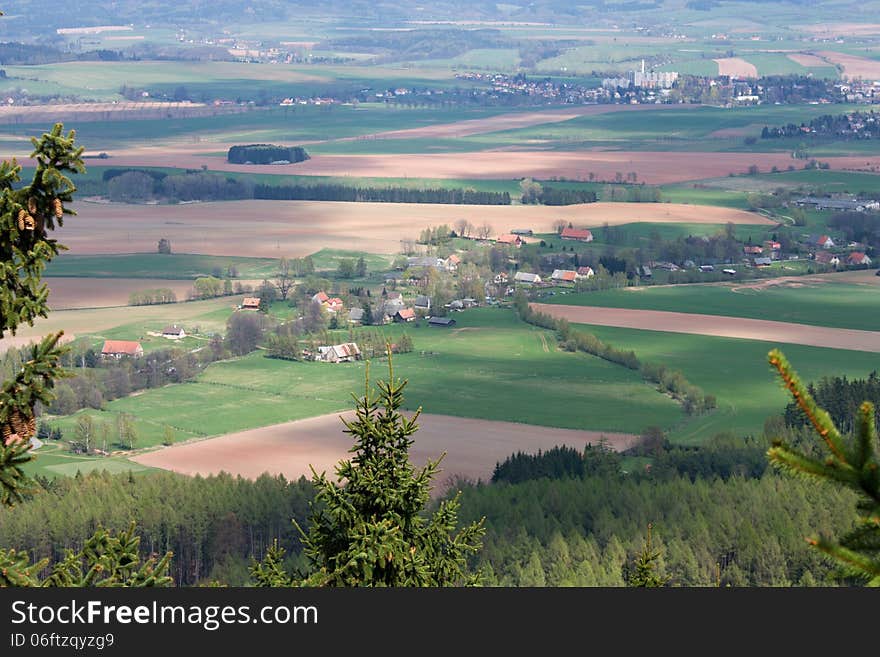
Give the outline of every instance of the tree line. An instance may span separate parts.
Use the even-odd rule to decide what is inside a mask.
[[[511,200],[509,192],[483,191],[463,188],[447,189],[440,188],[426,189],[403,187],[359,187],[335,184],[295,185],[274,185],[256,184],[254,188],[253,198],[272,200],[308,200],[360,202],[411,203],[485,205],[510,205]]]
[[[858,410],[863,402],[868,401],[880,408],[880,377],[876,371],[872,371],[866,379],[849,379],[845,376],[824,377],[818,381],[809,383],[807,389],[819,405],[827,411],[838,428],[845,433],[853,433],[856,429],[855,421],[858,415]],[[811,423],[798,404],[793,401],[785,407],[784,416],[786,425],[790,427],[807,426]],[[880,412],[876,417],[876,421],[880,421]]]
[[[237,164],[271,164],[275,162],[297,163],[310,159],[310,157],[303,147],[299,146],[290,147],[266,144],[252,144],[250,145],[236,145],[229,148],[227,155],[227,162]]]
[[[525,322],[556,331],[562,348],[572,352],[581,351],[633,370],[639,371],[645,379],[657,384],[659,390],[670,395],[682,405],[682,409],[689,415],[696,415],[715,410],[717,403],[716,398],[688,381],[681,371],[670,369],[660,364],[641,361],[633,350],[622,350],[602,341],[594,335],[583,331],[573,329],[566,319],[557,319],[546,313],[536,311],[531,308],[527,296],[520,291],[514,298],[514,305],[519,316]]]

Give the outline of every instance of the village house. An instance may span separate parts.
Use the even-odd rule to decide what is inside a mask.
[[[393,316],[393,321],[400,323],[405,323],[414,321],[416,318],[415,310],[411,308],[404,308],[397,311]]]
[[[541,277],[537,274],[525,272],[517,272],[514,278],[515,282],[520,283],[535,284],[539,284],[542,282]]]
[[[577,271],[573,270],[565,270],[555,269],[551,276],[551,280],[558,283],[574,283],[579,277]]]
[[[826,235],[822,235],[818,236],[810,236],[808,240],[811,246],[817,246],[821,248],[829,249],[834,247],[835,245],[834,241],[830,237]]]
[[[594,276],[594,271],[591,267],[587,266],[580,266],[577,270],[578,276],[584,278],[589,278]]]
[[[329,297],[324,291],[320,291],[312,296],[312,301],[324,304],[328,301]]]
[[[516,248],[520,248],[522,246],[523,242],[522,238],[518,235],[512,234],[505,234],[497,237],[495,242],[498,244],[513,246]]]
[[[871,259],[865,254],[861,252],[852,252],[847,256],[846,261],[848,265],[855,266],[869,266],[871,263]]]
[[[823,251],[821,252],[817,252],[814,257],[814,260],[818,263],[831,266],[838,267],[840,263],[839,256]]]
[[[164,328],[162,332],[162,336],[169,339],[181,339],[186,337],[186,333],[182,327],[175,325],[171,325]]]
[[[772,263],[772,257],[764,256],[754,258],[754,265],[757,267],[769,267]]]
[[[562,239],[566,239],[586,242],[590,242],[594,239],[590,230],[584,229],[578,229],[567,227],[563,229],[563,230],[560,236]]]
[[[458,267],[461,263],[461,258],[455,254],[452,254],[446,259],[445,264],[445,269],[450,272],[456,271]]]
[[[343,344],[331,346],[319,346],[316,353],[315,360],[319,362],[338,363],[343,362],[352,362],[361,358],[361,353],[356,343],[343,343]]]
[[[431,307],[431,302],[430,298],[424,295],[418,295],[414,303],[415,310],[430,311]]]
[[[260,299],[257,297],[244,297],[240,308],[247,310],[258,310],[260,305]]]
[[[343,308],[343,303],[342,299],[338,298],[328,298],[325,304],[323,304],[329,312],[335,313]]]
[[[494,276],[493,281],[494,285],[500,285],[507,284],[509,280],[508,274],[505,272],[500,272]]]
[[[349,310],[348,317],[350,323],[357,324],[362,323],[365,312],[363,308],[353,308]]]
[[[748,255],[759,255],[763,254],[763,247],[754,245],[747,245],[743,247],[743,252]]]
[[[144,350],[140,343],[136,341],[112,340],[106,340],[103,345],[101,353],[102,357],[106,359],[114,358],[118,360],[124,357],[129,357],[138,358],[144,356]]]
[[[527,236],[531,236],[534,234],[532,229],[514,229],[509,232],[514,235]]]

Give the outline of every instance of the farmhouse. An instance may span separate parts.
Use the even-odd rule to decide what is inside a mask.
[[[101,354],[103,358],[114,358],[118,360],[124,357],[131,357],[138,358],[144,356],[144,351],[140,343],[136,341],[106,340],[103,345]]]
[[[811,235],[808,239],[809,245],[816,246],[827,249],[834,247],[836,245],[830,237],[826,235],[814,236]]]
[[[769,267],[772,263],[772,258],[764,256],[754,258],[754,263],[756,267]]]
[[[343,343],[343,344],[331,346],[322,346],[318,347],[318,353],[315,357],[315,361],[322,362],[336,363],[343,362],[352,362],[361,358],[361,353],[356,343]]]
[[[241,309],[252,310],[259,310],[260,300],[258,297],[244,297],[241,305]]]
[[[802,197],[795,201],[798,205],[805,206],[811,206],[819,210],[827,210],[850,211],[863,212],[867,210],[874,210],[880,208],[880,202],[873,200],[863,200],[825,197]]]
[[[557,269],[552,272],[551,279],[556,282],[574,283],[579,277],[577,271],[573,270],[563,270]]]
[[[445,266],[446,270],[451,272],[457,270],[457,266],[461,264],[461,258],[454,253],[447,258],[445,262]]]
[[[594,276],[594,271],[591,267],[587,266],[581,266],[577,268],[577,273],[579,277],[583,277],[588,278]]]
[[[513,246],[519,248],[522,246],[523,242],[522,238],[518,235],[512,234],[505,234],[497,237],[496,239],[496,243],[500,244]]]
[[[363,321],[364,313],[364,308],[352,308],[349,312],[349,322],[354,323],[360,323]]]
[[[181,339],[186,337],[186,333],[182,327],[176,325],[172,325],[164,328],[162,332],[162,336],[169,339]]]
[[[537,274],[525,272],[517,272],[514,278],[515,282],[521,283],[534,284],[539,284],[542,282],[541,277]]]
[[[338,298],[328,298],[325,304],[324,304],[328,311],[335,313],[343,308],[343,303],[342,299]]]
[[[853,252],[848,255],[846,260],[847,264],[854,266],[867,266],[871,264],[871,260],[866,254],[859,252]]]
[[[748,255],[761,255],[763,252],[763,247],[754,245],[747,245],[743,247],[743,252]]]
[[[704,273],[713,272],[715,269],[713,265],[701,265],[700,267],[699,265],[699,270]]]
[[[531,236],[534,234],[532,229],[513,229],[509,232],[514,235],[527,236]]]
[[[576,229],[567,227],[562,230],[561,238],[586,242],[590,242],[594,239],[590,230],[584,229]]]
[[[451,318],[443,317],[431,317],[428,321],[428,326],[447,327],[451,327],[456,324],[456,320]]]
[[[418,295],[414,303],[415,310],[420,310],[429,311],[431,308],[431,301],[429,297],[422,295]]]
[[[447,261],[441,258],[438,258],[434,256],[416,256],[407,258],[407,268],[432,268],[440,270],[445,270],[447,267]]]
[[[505,272],[501,272],[496,274],[493,279],[493,283],[497,285],[507,284],[509,280],[508,274]]]
[[[322,304],[326,304],[329,299],[328,295],[324,291],[320,291],[312,297],[312,301],[315,301]]]
[[[397,311],[393,317],[395,322],[402,323],[411,322],[416,319],[415,310],[411,308],[404,308]]]

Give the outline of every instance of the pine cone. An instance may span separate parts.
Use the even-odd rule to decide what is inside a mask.
[[[28,212],[33,215],[37,213],[38,209],[37,205],[37,201],[35,197],[29,197],[28,202]]]
[[[53,198],[52,203],[53,209],[56,219],[61,219],[63,216],[63,206],[61,200],[57,198]]]
[[[18,230],[21,231],[25,230],[25,218],[29,214],[23,209],[19,211],[17,218],[17,222]]]

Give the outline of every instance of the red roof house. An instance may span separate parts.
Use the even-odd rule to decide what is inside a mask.
[[[133,357],[140,357],[144,355],[144,351],[140,343],[136,341],[110,340],[106,340],[102,348],[102,356],[106,358],[115,358],[119,359],[124,356]]]
[[[578,229],[566,227],[561,234],[561,238],[588,242],[593,241],[593,236],[590,230],[586,229]]]
[[[497,236],[496,243],[500,244],[504,244],[514,246],[518,248],[522,246],[523,242],[522,238],[518,235],[508,234]]]
[[[260,301],[259,297],[245,297],[242,302],[241,309],[259,309]]]

